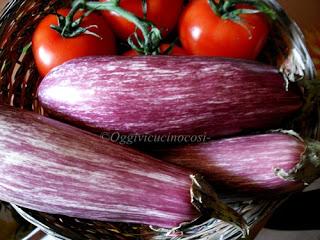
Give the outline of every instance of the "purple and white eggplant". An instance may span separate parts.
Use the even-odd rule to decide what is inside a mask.
[[[301,91],[294,85],[290,85],[289,91],[285,91],[283,78],[276,68],[258,63],[240,60],[204,57],[172,56],[137,57],[131,58],[119,57],[89,57],[72,60],[56,68],[43,79],[38,91],[40,103],[51,115],[68,122],[95,132],[119,132],[123,134],[157,134],[161,135],[176,134],[205,134],[210,137],[224,136],[250,129],[267,129],[278,127],[284,119],[290,117],[302,107]]]
[[[186,167],[202,174],[217,187],[228,187],[238,191],[256,193],[273,193],[269,196],[300,190],[303,188],[304,183],[310,183],[320,176],[320,143],[315,141],[304,141],[293,132],[279,133],[275,133],[237,137],[193,145],[173,147],[152,148],[150,154],[164,161]]]
[[[125,147],[106,141],[86,132],[30,112],[19,111],[0,105],[0,199],[27,208],[54,214],[60,214],[74,217],[98,220],[149,224],[160,227],[175,227],[183,222],[192,220],[197,217],[198,213],[191,203],[190,193],[191,181],[189,176],[191,172],[167,163],[157,160]]]
[[[24,207],[44,212],[82,218],[115,222],[124,222],[145,224],[168,228],[178,227],[181,222],[191,221],[200,215],[193,206],[201,211],[210,212],[210,216],[219,218],[241,227],[247,226],[242,217],[219,199],[202,177],[197,174],[193,175],[191,185],[190,174],[198,171],[204,174],[213,181],[231,185],[239,190],[251,190],[258,186],[261,190],[286,191],[293,191],[301,187],[301,180],[309,182],[319,176],[319,142],[305,142],[292,136],[278,133],[229,139],[195,146],[188,146],[157,152],[156,155],[167,161],[188,166],[192,171],[153,158],[128,148],[108,142],[86,132],[30,112],[25,112],[0,105],[0,173],[0,199]],[[275,167],[282,168],[276,171],[278,176],[295,182],[288,182],[272,174]]]

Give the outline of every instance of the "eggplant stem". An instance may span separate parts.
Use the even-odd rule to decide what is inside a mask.
[[[311,184],[314,181],[319,178],[320,174],[320,142],[312,139],[303,141],[306,147],[304,152],[302,153],[300,161],[294,168],[288,171],[280,168],[275,168],[274,171],[277,176],[285,180],[290,181],[299,181],[307,185]],[[297,134],[292,135],[289,131],[284,133],[297,137]],[[297,138],[300,139],[302,138]]]
[[[208,220],[212,218],[216,218],[235,226],[240,229],[243,235],[243,239],[249,239],[249,226],[245,219],[237,212],[221,200],[219,198],[217,194],[213,189],[211,185],[204,179],[204,177],[198,174],[190,176],[192,180],[192,186],[190,191],[191,195],[191,201],[194,206],[198,211],[202,213],[202,216]]]

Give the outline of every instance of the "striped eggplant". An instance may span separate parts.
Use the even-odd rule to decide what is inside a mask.
[[[315,141],[304,141],[292,131],[282,133],[278,132],[258,135],[244,136],[207,142],[199,144],[173,147],[163,147],[150,149],[150,154],[162,160],[189,168],[202,174],[211,182],[216,183],[216,188],[223,187],[228,187],[242,192],[253,193],[274,193],[271,195],[295,191],[301,189],[304,183],[310,183],[314,180],[319,177],[320,161],[319,157],[320,151],[320,143]]]
[[[181,168],[157,160],[130,149],[106,141],[86,132],[30,112],[19,111],[0,105],[0,200],[10,202],[23,207],[45,212],[89,219],[149,224],[161,227],[174,227],[185,221],[193,220],[199,214],[191,204],[190,191],[191,181],[189,176],[190,172]]]
[[[281,125],[282,121],[298,111],[302,105],[300,90],[292,84],[289,91],[285,91],[283,78],[276,68],[254,62],[219,58],[178,56],[143,56],[130,58],[117,56],[115,57],[89,57],[72,60],[56,68],[43,79],[38,91],[39,99],[43,107],[54,117],[98,133],[105,132],[118,132],[124,134],[156,134],[160,135],[177,134],[205,134],[210,137],[222,136],[255,129],[269,129]]]

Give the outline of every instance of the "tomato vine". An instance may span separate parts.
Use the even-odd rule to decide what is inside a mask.
[[[111,11],[118,14],[123,17],[130,22],[134,23],[137,28],[141,31],[143,37],[141,39],[136,33],[129,37],[128,40],[129,45],[135,50],[139,52],[142,52],[147,55],[154,55],[159,53],[159,48],[160,42],[162,38],[160,30],[152,23],[144,19],[142,19],[129,12],[125,10],[119,6],[119,0],[111,0],[107,2],[102,2],[81,0],[77,0],[73,2],[71,11],[69,13],[66,17],[62,16],[58,16],[59,23],[58,26],[50,26],[55,30],[59,32],[64,38],[74,37],[84,33],[87,34],[95,34],[88,29],[94,26],[80,27],[80,24],[83,18],[83,17],[74,20],[74,14],[80,10],[88,11],[83,16],[85,17],[93,11],[98,10],[106,10]],[[147,8],[146,2],[143,6],[145,12]]]

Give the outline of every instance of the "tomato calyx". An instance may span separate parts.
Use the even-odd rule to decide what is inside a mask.
[[[170,55],[172,52],[174,48],[177,41],[176,39],[175,41],[174,41],[169,44],[164,49],[160,49],[160,46],[159,49],[160,51],[156,53],[152,54],[155,55]],[[137,49],[131,46],[134,51],[139,55],[145,55],[145,54],[141,49]]]
[[[160,52],[160,48],[159,48],[161,40],[162,39],[160,30],[151,23],[151,22],[144,20],[145,24],[146,23],[145,27],[151,30],[149,30],[144,34],[143,35],[143,39],[141,39],[136,31],[127,39],[128,43],[132,49],[141,54],[146,55],[158,55]]]
[[[86,1],[83,0],[86,8],[92,10],[106,10],[111,11],[121,16],[130,22],[135,23],[136,28],[140,30],[143,36],[141,39],[136,32],[127,39],[129,45],[133,49],[145,55],[157,55],[160,51],[159,46],[162,39],[161,33],[159,29],[152,23],[144,18],[140,18],[129,12],[120,7],[119,4],[120,0],[110,0],[106,2]],[[147,10],[147,5],[145,0],[143,3],[143,10],[145,17]]]
[[[221,17],[223,19],[228,19],[241,24],[243,20],[242,20],[240,15],[243,14],[250,14],[263,13],[268,16],[271,18],[269,19],[275,20],[277,16],[276,12],[263,2],[259,0],[208,0],[208,2],[212,10],[216,15]],[[243,4],[254,7],[252,8],[254,9],[248,8],[237,8],[238,4]]]
[[[142,53],[146,55],[154,55],[159,54],[160,50],[159,46],[162,39],[161,33],[159,29],[152,23],[144,19],[140,18],[129,12],[120,7],[119,4],[120,0],[110,0],[106,2],[91,1],[83,0],[75,0],[72,5],[72,8],[69,13],[66,17],[58,15],[58,26],[52,26],[50,27],[59,32],[63,37],[75,37],[81,34],[90,34],[98,37],[100,36],[88,30],[97,26],[93,25],[86,27],[80,27],[80,24],[83,18],[87,16],[92,12],[98,10],[105,10],[113,12],[121,16],[130,22],[134,23],[137,29],[141,31],[143,37],[141,39],[136,32],[128,38],[128,43],[133,49]],[[81,10],[85,10],[86,11],[79,19],[73,20],[74,15]],[[147,5],[145,1],[144,8],[144,12],[148,11],[147,10]]]
[[[91,28],[97,28],[97,26],[96,25],[92,25],[85,27],[81,27],[80,25],[83,19],[84,18],[88,16],[92,11],[88,11],[84,13],[81,17],[73,21],[73,17],[76,12],[75,12],[71,10],[69,14],[66,17],[58,13],[54,13],[57,17],[58,21],[58,25],[50,25],[51,28],[59,33],[62,37],[67,38],[72,38],[77,36],[81,34],[87,34],[92,35],[96,37],[101,38],[99,35],[91,31],[88,30]]]

